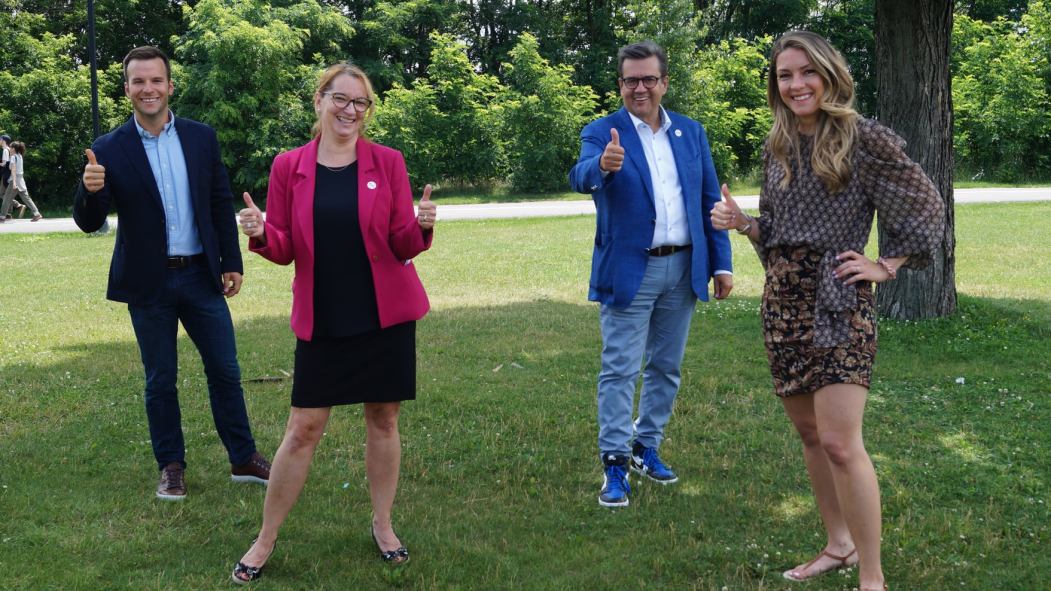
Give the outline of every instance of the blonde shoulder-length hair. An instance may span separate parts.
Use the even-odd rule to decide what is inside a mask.
[[[314,96],[315,105],[319,103],[324,93],[328,92],[331,88],[333,82],[339,75],[346,75],[356,78],[361,81],[365,88],[371,104],[363,115],[360,135],[365,138],[367,126],[375,112],[377,99],[371,81],[362,69],[348,61],[329,66],[321,75]],[[317,139],[321,133],[321,125],[320,114],[318,111],[316,119],[312,127],[312,136]]]
[[[857,136],[858,113],[854,109],[854,83],[843,56],[822,36],[806,31],[792,31],[781,36],[773,45],[770,56],[767,89],[767,100],[773,114],[773,123],[768,139],[768,147],[774,159],[782,165],[785,175],[779,186],[786,188],[791,180],[790,156],[799,159],[798,119],[782,99],[778,88],[777,59],[783,51],[793,48],[803,51],[823,81],[824,93],[818,100],[819,111],[811,159],[812,168],[832,194],[846,188],[851,174],[851,155]]]

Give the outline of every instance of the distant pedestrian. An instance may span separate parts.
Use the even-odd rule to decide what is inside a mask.
[[[32,212],[33,216],[31,220],[33,222],[39,221],[43,217],[34,202],[29,196],[24,174],[24,155],[26,151],[26,147],[24,143],[20,141],[16,141],[11,144],[12,156],[11,154],[12,185],[22,203],[20,206],[20,218],[27,206]],[[7,212],[7,205],[5,200],[4,211]]]
[[[11,136],[4,134],[0,136],[0,205],[0,223],[5,223],[9,215],[9,211],[16,192],[12,182],[13,178],[11,164],[11,157],[13,152],[10,148]]]

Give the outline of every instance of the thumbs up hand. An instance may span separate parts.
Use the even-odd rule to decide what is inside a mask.
[[[604,151],[601,156],[599,164],[600,170],[608,172],[618,172],[622,167],[624,156],[624,150],[620,144],[619,131],[615,128],[610,128],[611,140],[606,146]]]
[[[89,148],[84,151],[89,163],[85,166],[82,178],[83,183],[88,192],[95,193],[101,190],[105,184],[105,167],[98,164],[96,157],[93,151]]]
[[[246,207],[238,212],[238,215],[243,233],[251,238],[255,238],[259,240],[264,240],[265,226],[262,213],[254,203],[249,193],[244,191],[243,197]]]
[[[432,190],[432,186],[428,183],[424,188],[422,197],[418,206],[418,211],[417,220],[422,230],[426,231],[433,228],[436,220],[436,204],[430,198]]]
[[[711,219],[713,227],[718,230],[727,230],[732,229],[737,230],[743,227],[748,220],[747,216],[743,213],[738,205],[731,196],[727,184],[722,184],[722,200],[715,205],[711,212]]]

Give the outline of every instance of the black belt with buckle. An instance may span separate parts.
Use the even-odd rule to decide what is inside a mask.
[[[647,253],[651,256],[663,257],[691,248],[692,245],[686,244],[688,245],[664,245],[647,249]]]
[[[203,253],[189,256],[183,256],[167,257],[167,269],[179,269],[186,268],[196,263],[202,263],[206,261],[206,257]]]

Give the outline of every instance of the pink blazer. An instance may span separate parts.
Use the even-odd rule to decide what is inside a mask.
[[[411,259],[430,247],[434,231],[423,232],[416,221],[409,180],[401,152],[360,138],[357,143],[359,225],[371,266],[380,323],[382,328],[422,318],[429,309],[429,302]],[[278,155],[273,162],[270,174],[265,225],[266,246],[251,238],[248,249],[278,264],[296,263],[292,288],[293,294],[291,328],[299,339],[311,341],[314,324],[314,234],[313,213],[318,143],[316,139],[301,147]]]

